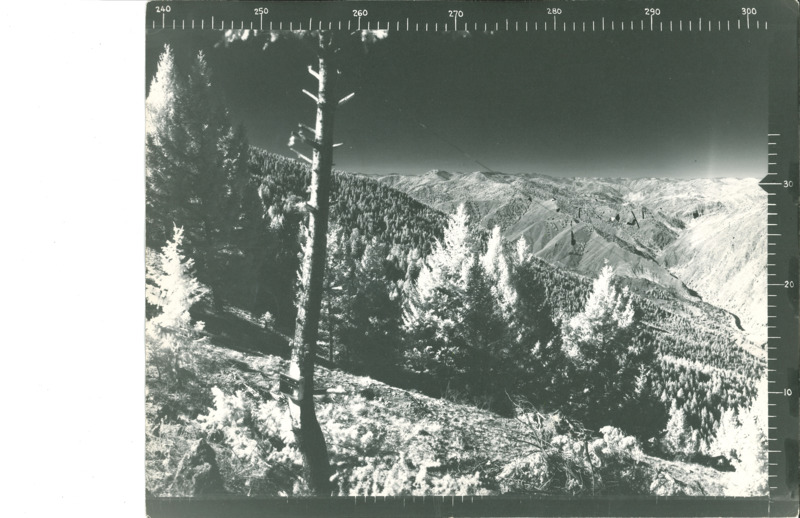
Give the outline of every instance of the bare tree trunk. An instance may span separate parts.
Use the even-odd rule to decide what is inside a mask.
[[[333,147],[334,112],[337,102],[334,96],[337,71],[329,62],[333,54],[331,47],[330,34],[320,33],[319,58],[317,109],[315,137],[310,144],[314,148],[308,210],[308,223],[302,268],[302,285],[298,303],[298,308],[289,375],[292,379],[300,379],[300,398],[288,400],[294,428],[294,434],[304,463],[304,477],[311,491],[316,495],[329,496],[333,488],[330,478],[332,474],[324,436],[316,416],[313,398],[314,386],[314,371],[327,249],[327,238]]]

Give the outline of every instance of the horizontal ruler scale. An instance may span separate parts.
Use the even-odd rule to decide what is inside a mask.
[[[695,3],[683,9],[680,3],[670,3],[663,6],[632,4],[614,4],[613,9],[596,2],[557,4],[550,6],[546,3],[504,4],[501,17],[497,16],[498,9],[483,2],[470,3],[408,2],[303,2],[301,6],[294,2],[248,2],[244,5],[225,4],[224,8],[212,2],[201,5],[190,3],[157,3],[148,4],[147,29],[202,30],[268,30],[272,31],[317,30],[362,30],[418,32],[600,32],[724,32],[748,30],[769,30],[769,20],[763,7],[731,7],[727,9],[698,9]]]

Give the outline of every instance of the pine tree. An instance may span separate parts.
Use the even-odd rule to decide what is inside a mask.
[[[407,360],[413,369],[431,374],[445,384],[461,369],[465,359],[464,343],[459,340],[465,321],[465,296],[471,270],[475,260],[473,252],[474,242],[470,232],[465,208],[463,204],[450,217],[442,239],[435,242],[432,250],[421,266],[415,282],[409,291],[403,316],[404,329],[412,345],[407,354]]]
[[[567,322],[564,329],[564,350],[569,360],[572,388],[569,402],[570,410],[590,428],[597,429],[608,424],[619,426],[624,419],[626,401],[635,396],[637,387],[637,380],[654,360],[653,350],[637,339],[637,327],[634,320],[635,313],[626,287],[619,293],[613,283],[614,273],[613,268],[606,264],[593,284],[593,289],[582,311]]]
[[[345,339],[351,349],[350,355],[352,368],[357,372],[368,374],[381,379],[388,379],[392,376],[397,364],[400,350],[400,339],[401,309],[399,297],[394,289],[394,285],[387,277],[388,265],[386,259],[391,253],[386,245],[379,242],[374,236],[365,246],[357,263],[354,275],[356,291],[346,305],[350,318],[350,340]]]
[[[510,411],[506,391],[516,391],[518,380],[524,376],[519,363],[519,345],[515,341],[514,314],[517,295],[511,281],[511,272],[499,231],[495,231],[484,254],[476,254],[477,242],[469,227],[466,208],[462,204],[450,218],[442,239],[435,242],[431,253],[425,260],[407,297],[404,315],[404,328],[411,344],[407,357],[411,368],[434,376],[442,386],[463,391],[477,404],[502,412]]]
[[[486,271],[484,258],[476,256],[470,269],[464,294],[464,322],[457,331],[457,342],[463,350],[463,359],[458,371],[463,377],[462,385],[478,404],[507,415],[512,411],[512,405],[507,396],[509,392],[515,392],[517,381],[524,373],[520,371],[513,337],[515,332],[510,328],[510,313],[514,309],[504,305],[502,295],[497,293],[498,280]]]
[[[517,353],[514,361],[525,373],[519,386],[520,393],[541,409],[556,410],[562,407],[568,379],[566,369],[566,360],[563,353],[561,336],[551,302],[551,291],[544,285],[526,244],[521,237],[515,248],[512,273],[512,282],[517,294],[517,303],[515,308]]]
[[[157,68],[157,72],[150,84],[149,94],[146,100],[145,109],[146,124],[145,129],[147,138],[153,138],[156,145],[160,145],[160,133],[167,131],[172,126],[175,109],[176,97],[179,86],[175,68],[173,51],[169,45],[165,45],[164,51],[160,57]]]
[[[147,180],[146,213],[147,224],[146,228],[147,244],[154,247],[166,241],[168,235],[169,205],[167,189],[159,188],[158,184],[166,180],[171,166],[166,149],[174,146],[173,141],[175,139],[177,98],[182,95],[182,85],[178,77],[174,61],[174,54],[170,45],[165,45],[164,51],[160,57],[156,74],[151,82],[150,90],[145,103],[146,127],[146,174]]]
[[[223,272],[232,270],[225,260],[232,255],[235,231],[242,225],[242,199],[249,180],[247,143],[243,131],[232,128],[227,112],[211,82],[211,71],[202,52],[197,54],[188,74],[184,77],[177,73],[172,49],[167,46],[161,58],[146,101],[147,126],[146,137],[146,155],[147,245],[154,247],[165,241],[170,234],[173,223],[186,228],[184,245],[197,263],[198,274],[203,281],[215,287],[224,287]]]
[[[523,264],[529,261],[531,255],[528,243],[524,236],[521,236],[516,242],[513,259],[515,265]]]
[[[407,331],[413,334],[421,331],[446,343],[454,328],[463,323],[463,298],[473,261],[473,239],[470,233],[465,207],[462,203],[450,218],[442,240],[436,240],[432,252],[425,260],[418,275],[404,314],[404,324]]]
[[[209,291],[195,279],[193,273],[194,261],[183,254],[183,228],[174,227],[172,240],[165,245],[157,259],[148,265],[146,292],[146,299],[149,304],[160,309],[160,313],[148,320],[146,330],[149,357],[161,376],[163,369],[173,375],[177,374],[183,354],[192,344],[202,340],[203,322],[193,322],[189,311],[194,304],[202,300]]]
[[[687,460],[693,455],[698,452],[699,444],[693,443],[692,431],[686,420],[686,411],[682,408],[678,408],[673,400],[669,413],[670,417],[666,425],[662,444],[668,452],[680,459]]]
[[[491,290],[501,309],[506,320],[512,325],[514,311],[517,304],[517,293],[511,283],[511,275],[509,263],[506,257],[503,240],[501,236],[499,226],[495,226],[488,242],[486,251],[481,258],[483,270],[492,283]]]

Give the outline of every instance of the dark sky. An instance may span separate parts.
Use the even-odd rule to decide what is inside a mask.
[[[476,34],[466,38],[449,35],[396,33],[368,47],[347,43],[343,49],[341,95],[355,91],[357,96],[337,113],[336,140],[344,142],[334,158],[338,168],[368,174],[420,174],[432,169],[459,171],[487,170],[573,176],[652,177],[763,176],[766,171],[767,87],[766,37],[761,33],[650,34],[646,33],[579,34]],[[315,90],[315,82],[305,69],[315,58],[300,41],[280,41],[263,49],[265,36],[215,48],[220,32],[161,31],[147,35],[147,82],[151,79],[160,50],[166,42],[171,43],[181,64],[202,48],[207,54],[217,88],[221,88],[235,121],[243,123],[251,143],[288,156],[288,135],[299,121],[312,125],[315,109],[301,89]]]

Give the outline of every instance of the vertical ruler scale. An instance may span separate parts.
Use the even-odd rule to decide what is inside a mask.
[[[768,282],[768,361],[769,485],[771,501],[786,512],[797,514],[798,480],[798,394],[798,345],[800,341],[798,295],[798,173],[797,39],[796,28],[797,5],[793,2],[779,2],[772,5],[774,17],[771,23],[769,67],[769,130],[766,141],[767,173],[761,183],[768,196],[768,217],[767,226],[768,248],[767,268]]]

